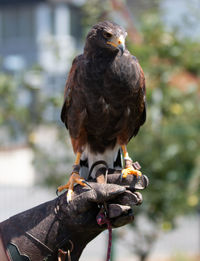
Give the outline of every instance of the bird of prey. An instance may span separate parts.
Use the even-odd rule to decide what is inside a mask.
[[[127,49],[125,45],[125,39],[127,34],[123,27],[109,21],[103,21],[93,26],[87,35],[83,54],[77,56],[73,61],[71,69],[68,76],[64,93],[64,102],[61,113],[61,118],[69,132],[73,149],[76,156],[74,168],[67,184],[58,188],[58,192],[68,188],[67,200],[70,201],[73,193],[73,187],[75,183],[85,186],[84,180],[87,180],[87,176],[83,177],[81,174],[80,162],[87,159],[89,169],[95,161],[104,160],[110,168],[114,168],[114,163],[119,153],[123,152],[124,160],[124,168],[121,173],[124,179],[130,174],[138,176],[141,176],[141,172],[132,168],[132,161],[129,156],[126,146],[132,137],[136,136],[140,128],[144,123],[146,119],[145,80],[143,71],[138,61]],[[92,174],[95,175],[95,167]]]

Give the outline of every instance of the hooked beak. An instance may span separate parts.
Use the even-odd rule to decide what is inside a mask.
[[[111,41],[107,41],[107,44],[109,44],[119,49],[121,53],[121,57],[123,55],[125,48],[125,39],[122,35],[118,38],[113,37],[109,40]]]
[[[121,52],[121,57],[123,54],[125,49],[125,45],[123,44],[119,44],[118,47]]]

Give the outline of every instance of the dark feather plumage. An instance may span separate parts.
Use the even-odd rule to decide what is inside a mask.
[[[131,55],[126,48],[122,56],[118,49],[111,46],[107,46],[103,37],[103,32],[108,31],[116,35],[126,35],[125,30],[120,26],[110,22],[101,22],[93,27],[87,36],[84,53],[76,57],[73,62],[66,85],[64,102],[61,114],[61,119],[69,130],[74,151],[83,150],[85,145],[88,144],[94,153],[102,153],[108,148],[114,147],[116,143],[123,144],[127,144],[130,139],[138,133],[140,126],[144,124],[146,118],[145,97],[145,80],[143,71],[135,57]]]

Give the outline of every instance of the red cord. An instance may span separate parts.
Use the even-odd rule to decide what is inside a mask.
[[[104,224],[107,224],[107,226],[109,234],[108,242],[107,255],[106,261],[109,261],[111,256],[112,239],[112,227],[109,219],[107,218],[106,217],[104,213],[100,211],[100,212],[97,216],[97,222],[99,226],[100,224],[100,226]]]
[[[109,234],[108,243],[107,256],[106,261],[109,261],[111,256],[111,252],[112,242],[112,227],[109,219],[106,219],[106,222],[108,229]]]

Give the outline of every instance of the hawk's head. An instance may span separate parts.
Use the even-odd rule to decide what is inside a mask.
[[[124,29],[124,28],[120,26],[115,23],[109,21],[105,21],[97,24],[93,26],[87,36],[86,44],[86,48],[94,47],[97,48],[101,48],[106,49],[111,51],[109,52],[116,52],[121,51],[121,55],[122,55],[125,49],[125,39],[127,35],[127,33]]]

